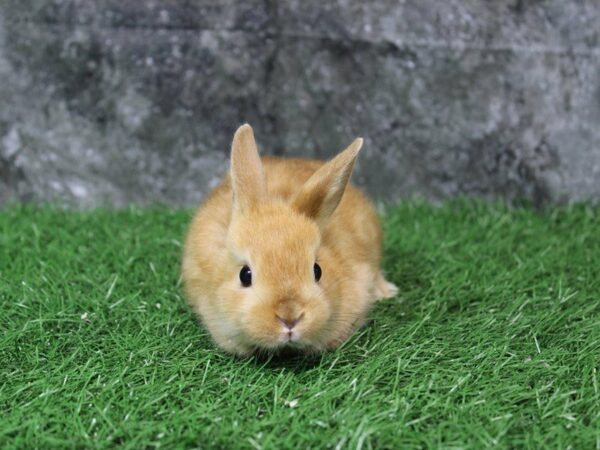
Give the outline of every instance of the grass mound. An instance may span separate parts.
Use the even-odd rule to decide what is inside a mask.
[[[192,213],[158,208],[69,212],[52,208],[11,207],[0,211],[0,448],[274,448],[362,448],[453,447],[600,448],[600,213],[583,205],[540,214],[528,209],[508,210],[499,206],[455,203],[436,208],[419,203],[405,203],[386,215],[385,269],[400,289],[398,298],[376,305],[370,324],[338,350],[315,359],[236,360],[216,350],[185,305],[177,282],[182,238]]]

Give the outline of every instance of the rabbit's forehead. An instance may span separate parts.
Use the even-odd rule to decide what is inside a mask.
[[[292,227],[287,228],[274,226],[270,226],[261,233],[257,233],[248,245],[248,250],[252,259],[257,263],[261,265],[267,265],[287,266],[298,265],[302,267],[308,263],[312,264],[314,258],[319,246],[320,241],[318,233],[311,230],[299,230]]]
[[[258,213],[253,217],[249,217],[236,227],[235,237],[240,246],[256,254],[275,254],[280,253],[289,257],[294,251],[301,255],[305,251],[314,254],[320,243],[320,233],[315,223],[300,214],[290,212],[287,207],[281,210],[275,209],[263,214]]]

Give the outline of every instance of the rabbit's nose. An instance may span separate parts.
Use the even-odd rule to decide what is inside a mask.
[[[289,319],[291,318],[287,317],[284,318],[278,315],[276,315],[277,319],[283,324],[291,331],[304,316],[304,313],[302,313],[294,319]]]

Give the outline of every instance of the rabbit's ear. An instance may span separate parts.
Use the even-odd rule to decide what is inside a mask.
[[[362,138],[357,138],[342,152],[319,168],[304,184],[291,203],[295,209],[316,221],[319,227],[323,228],[341,200],[352,172],[355,161],[363,143]]]
[[[252,128],[247,123],[238,128],[234,135],[231,152],[231,175],[234,211],[242,213],[246,213],[265,200],[267,195],[266,183],[262,163],[259,156]]]

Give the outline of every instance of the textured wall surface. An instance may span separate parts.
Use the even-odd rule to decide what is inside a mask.
[[[328,158],[361,134],[366,143],[354,180],[380,199],[392,200],[416,195],[435,200],[461,195],[514,200],[524,198],[539,203],[600,198],[600,3],[596,0],[412,0],[264,1],[141,0],[0,0],[0,203],[17,200],[60,201],[75,205],[153,203],[192,204],[198,202],[226,168],[230,140],[235,127],[246,120],[253,125],[263,153]]]

